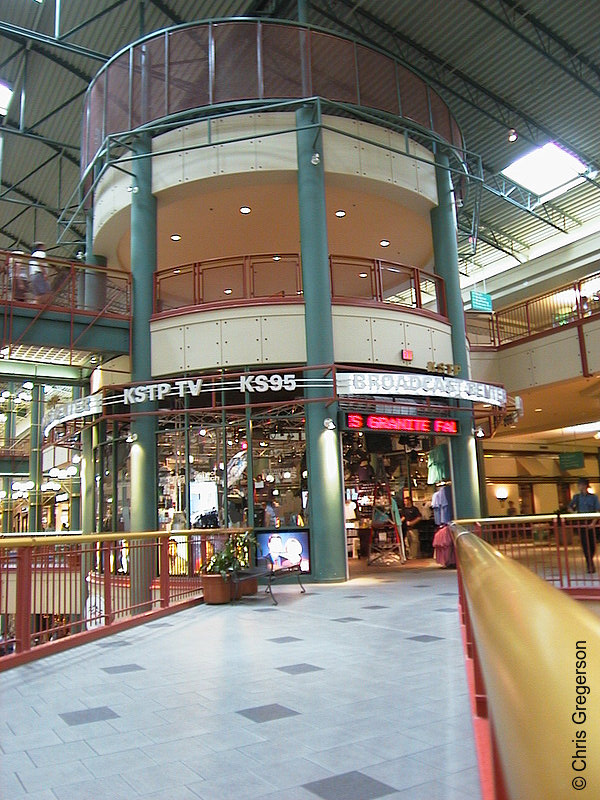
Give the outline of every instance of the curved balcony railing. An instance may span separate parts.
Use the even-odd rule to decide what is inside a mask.
[[[299,254],[260,254],[202,261],[161,270],[155,274],[154,313],[159,314],[200,308],[247,304],[258,302],[288,302],[302,301],[302,274]],[[398,307],[421,310],[442,316],[446,314],[444,284],[441,278],[418,268],[383,260],[331,255],[329,259],[333,301],[359,305],[387,304]]]
[[[472,346],[500,346],[505,345],[551,331],[558,330],[569,324],[600,314],[600,272],[596,272],[575,283],[563,285],[550,291],[490,314],[483,315],[476,312],[468,312],[466,316],[467,324],[467,333]]]
[[[151,34],[118,53],[104,66],[91,83],[85,101],[82,136],[81,169],[85,171],[109,135],[132,130],[148,123],[194,109],[243,101],[286,100],[317,96],[330,100],[378,110],[409,120],[462,150],[463,145],[460,129],[443,100],[416,74],[387,55],[341,36],[289,23],[265,22],[247,19],[232,19],[179,26]]]

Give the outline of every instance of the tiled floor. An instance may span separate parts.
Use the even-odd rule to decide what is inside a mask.
[[[458,619],[455,607],[456,574],[443,570],[379,570],[374,570],[345,584],[314,587],[304,596],[293,586],[277,586],[277,608],[262,593],[230,606],[199,607],[168,617],[168,621],[149,623],[103,641],[59,654],[3,674],[0,713],[0,797],[18,800],[224,800],[368,800],[376,798],[402,798],[406,800],[478,800],[480,796]]]

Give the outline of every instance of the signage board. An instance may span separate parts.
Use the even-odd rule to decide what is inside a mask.
[[[345,423],[347,428],[351,430],[363,430],[387,432],[412,433],[435,435],[458,435],[460,431],[459,423],[456,419],[442,418],[401,416],[380,414],[364,414],[352,412],[345,414]]]
[[[337,390],[339,395],[348,396],[381,396],[385,395],[404,396],[437,397],[486,403],[500,407],[505,407],[507,398],[505,389],[495,385],[476,382],[459,378],[436,375],[412,373],[352,373],[337,373]]]
[[[492,313],[493,309],[492,302],[492,297],[490,294],[476,291],[470,291],[471,310],[488,313]]]
[[[562,470],[575,470],[584,468],[585,462],[584,457],[584,453],[580,451],[572,451],[574,452],[559,453],[559,468]]]

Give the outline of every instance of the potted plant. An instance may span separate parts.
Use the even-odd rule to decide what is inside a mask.
[[[208,604],[222,604],[230,601],[235,590],[235,600],[244,595],[256,593],[257,589],[257,579],[252,576],[243,576],[243,571],[249,568],[251,547],[254,540],[249,532],[243,533],[232,533],[226,541],[222,549],[214,553],[208,562],[203,577],[203,586],[204,602]],[[234,573],[238,579],[234,583],[231,578]]]

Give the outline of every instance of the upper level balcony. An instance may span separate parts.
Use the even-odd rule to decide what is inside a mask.
[[[109,150],[122,133],[191,116],[190,111],[237,105],[255,107],[318,96],[335,104],[343,116],[343,105],[374,110],[402,120],[428,137],[445,140],[460,151],[463,145],[460,129],[443,100],[421,77],[386,54],[338,35],[288,22],[229,19],[178,26],[148,36],[128,46],[108,61],[91,83],[84,105],[81,166],[84,173],[103,147]]]
[[[86,362],[90,352],[111,355],[130,353],[131,281],[129,274],[79,262],[49,257],[41,258],[18,252],[0,251],[0,309],[2,329],[2,357],[15,357],[80,365]]]
[[[198,311],[236,306],[303,302],[302,274],[300,256],[296,254],[272,253],[207,260],[161,270],[155,274],[155,314],[160,317]],[[428,315],[446,316],[443,279],[427,271],[386,260],[334,255],[329,256],[332,302],[360,306],[376,306],[383,304]]]

